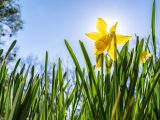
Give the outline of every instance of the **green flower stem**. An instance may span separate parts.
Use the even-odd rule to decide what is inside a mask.
[[[114,36],[114,47],[115,45],[114,54],[114,59],[115,57],[114,66],[114,74],[113,72],[114,76],[114,80],[113,78],[114,86],[115,98],[114,102],[116,102],[117,95],[118,91],[117,78],[117,56],[116,51],[117,49],[116,42],[117,44],[116,40],[116,36],[114,32],[113,36],[114,34],[113,38]],[[117,104],[116,115],[116,120],[119,120],[118,115],[119,112],[118,109],[119,108]]]
[[[104,68],[103,67],[104,55],[102,52],[101,66],[101,89],[102,101],[103,99],[103,93],[104,89],[103,91],[104,85],[103,86],[104,77],[104,69],[103,71]]]

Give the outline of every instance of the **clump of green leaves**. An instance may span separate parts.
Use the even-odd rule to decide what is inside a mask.
[[[121,50],[117,50],[117,55],[118,57],[113,64],[112,69],[108,56],[101,54],[102,60],[101,69],[97,70],[91,61],[84,44],[80,40],[79,42],[84,58],[86,64],[86,68],[82,68],[73,50],[67,41],[65,40],[66,46],[71,56],[76,68],[74,72],[76,81],[72,89],[67,92],[71,83],[71,80],[66,78],[67,71],[62,72],[63,67],[61,59],[58,60],[58,64],[53,64],[52,75],[49,77],[48,70],[48,52],[46,52],[44,72],[41,74],[35,72],[35,67],[31,65],[27,66],[24,63],[23,67],[20,67],[21,59],[18,59],[12,71],[8,73],[8,67],[6,61],[7,57],[14,47],[17,41],[13,42],[9,48],[0,66],[0,119],[9,120],[20,120],[24,119],[31,120],[29,119],[38,120],[63,120],[67,119],[76,120],[125,120],[131,119],[136,120],[152,119],[156,120],[160,118],[160,93],[159,95],[160,87],[160,57],[156,57],[156,45],[155,38],[153,37],[154,51],[154,55],[148,59],[145,63],[141,63],[140,60],[142,50],[150,51],[149,45],[150,37],[146,39],[141,39],[136,35],[136,44],[133,49],[129,52],[129,43],[126,43]],[[152,28],[155,29],[154,15],[152,15]],[[153,14],[155,14],[155,0],[153,6]],[[0,49],[0,57],[2,54],[4,50]],[[153,29],[152,36],[156,35]]]

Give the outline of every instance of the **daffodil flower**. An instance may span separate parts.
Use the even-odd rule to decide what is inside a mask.
[[[116,38],[116,44],[118,44],[125,43],[133,37],[129,36],[126,36],[118,34],[116,36],[116,31],[117,21],[109,30],[109,32],[107,32],[107,23],[102,19],[104,18],[98,18],[97,21],[97,25],[96,25],[98,32],[96,32],[86,33],[87,36],[92,39],[95,40],[95,47],[94,51],[96,55],[97,57],[97,55],[103,53],[106,49],[108,53],[112,60],[115,60],[115,50],[114,37],[115,34]]]
[[[147,62],[146,61],[147,57],[151,57],[152,55],[152,54],[143,50],[142,50],[140,58],[140,61],[143,63]]]

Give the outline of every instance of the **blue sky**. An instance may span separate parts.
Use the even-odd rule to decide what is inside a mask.
[[[106,22],[113,23],[118,22],[118,27],[117,25],[118,33],[129,35],[133,35],[133,41],[135,34],[139,35],[143,37],[147,37],[151,31],[150,26],[152,3],[153,0],[91,0],[81,0],[77,1],[73,0],[25,0],[21,2],[22,6],[22,18],[24,21],[24,29],[19,32],[16,37],[18,41],[18,46],[20,47],[19,51],[19,55],[24,57],[30,55],[30,54],[38,56],[39,59],[44,59],[45,55],[45,51],[48,50],[50,59],[53,60],[57,59],[57,57],[62,57],[62,59],[70,61],[69,55],[66,48],[64,43],[64,39],[67,39],[76,53],[80,61],[84,59],[81,53],[79,45],[78,40],[82,40],[85,44],[90,56],[93,60],[94,57],[93,52],[94,42],[85,36],[85,32],[89,32],[96,31],[96,18],[100,17],[104,18]],[[160,6],[160,1],[157,0],[157,12],[160,11],[159,4]],[[160,17],[157,13],[157,21],[160,21]],[[159,32],[160,26],[157,22],[157,28]]]

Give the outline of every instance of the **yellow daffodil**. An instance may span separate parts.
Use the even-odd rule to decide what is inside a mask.
[[[114,36],[116,32],[117,21],[109,30],[109,32],[107,32],[107,23],[102,19],[104,18],[98,18],[97,21],[97,25],[96,25],[98,32],[96,32],[86,33],[87,36],[92,39],[95,40],[95,48],[94,50],[96,55],[103,53],[106,49],[107,51],[110,56],[112,60],[115,60],[115,49],[114,40]],[[116,44],[117,44],[125,43],[133,37],[130,36],[126,36],[118,34],[116,36]]]
[[[152,55],[152,54],[143,50],[142,49],[140,60],[143,64],[144,62],[145,64],[147,57],[151,57]]]

